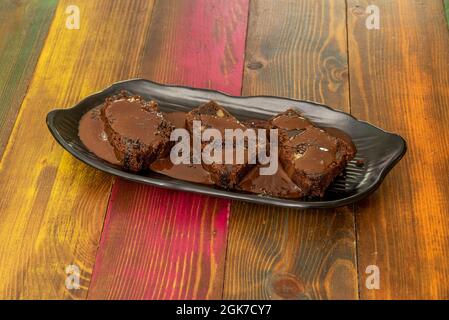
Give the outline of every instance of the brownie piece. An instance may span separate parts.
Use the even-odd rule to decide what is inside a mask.
[[[280,129],[279,134],[279,142],[286,141],[291,137],[296,135],[300,133],[304,130],[309,127],[314,127],[313,123],[303,116],[297,111],[293,109],[289,109],[284,112],[277,115],[270,120],[270,124],[274,127]]]
[[[303,195],[312,197],[316,196],[323,197],[325,191],[334,179],[337,176],[343,171],[349,161],[355,156],[356,150],[354,145],[349,137],[341,132],[322,129],[316,126],[298,112],[290,109],[272,119],[271,123],[280,129],[280,144],[279,153],[280,161],[284,167],[288,175],[302,191]]]
[[[163,114],[164,118],[172,124],[174,128],[181,128],[185,129],[186,127],[186,123],[185,125],[186,119],[186,117],[187,113],[185,112],[176,111],[174,112],[163,112]]]
[[[105,131],[118,159],[125,170],[136,172],[147,169],[153,161],[165,155],[168,151],[171,145],[170,140],[170,134],[173,128],[172,126],[157,109],[157,103],[153,101],[148,102],[137,96],[131,96],[125,93],[107,99],[101,110],[101,116],[105,124]]]
[[[354,158],[356,153],[356,148],[350,136],[348,135],[344,132],[336,128],[321,128],[323,129],[329,134],[334,137],[338,138],[343,145],[342,149],[346,151],[347,162],[348,162]]]
[[[249,120],[243,121],[243,123],[247,128],[251,128],[252,129],[258,134],[258,129],[264,129],[265,131],[266,141],[268,145],[270,134],[270,129],[275,129],[275,128],[269,121],[265,120],[257,119],[252,119],[254,120]]]
[[[242,122],[247,128],[251,128],[255,130],[260,129],[264,129],[268,130],[274,127],[272,125],[270,122],[270,121],[258,119],[254,119],[252,120],[247,120]]]
[[[223,158],[221,163],[215,163],[209,164],[203,163],[203,167],[210,172],[212,179],[216,185],[227,189],[234,188],[245,174],[254,166],[247,163],[247,153],[245,149],[245,162],[242,164],[225,164],[225,154],[232,152],[235,160],[236,147],[234,143],[232,150],[226,150],[224,141],[225,137],[225,129],[240,129],[244,131],[247,129],[245,125],[239,122],[238,120],[222,107],[213,101],[210,101],[189,112],[186,117],[186,126],[193,136],[193,120],[201,121],[201,132],[208,128],[213,128],[219,130],[222,136],[222,150]],[[202,142],[202,150],[208,143],[210,142]]]

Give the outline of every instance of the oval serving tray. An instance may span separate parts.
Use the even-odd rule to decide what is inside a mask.
[[[47,116],[47,125],[58,143],[75,157],[87,164],[102,171],[133,181],[170,189],[186,191],[244,201],[295,208],[328,208],[346,205],[362,199],[377,189],[386,175],[406,152],[406,141],[398,135],[386,132],[368,123],[358,120],[346,113],[334,110],[326,106],[315,103],[284,98],[264,96],[244,97],[236,97],[209,90],[159,84],[151,81],[140,79],[134,79],[116,83],[102,91],[89,96],[70,109],[59,109],[49,112]],[[326,127],[334,127],[342,130],[351,136],[357,148],[357,155],[348,165],[343,175],[338,177],[328,189],[324,198],[312,200],[293,200],[225,190],[219,188],[177,180],[151,171],[144,175],[127,172],[97,157],[86,149],[78,136],[78,125],[82,115],[92,108],[103,103],[106,97],[116,94],[122,89],[134,94],[139,95],[146,99],[152,99],[158,102],[161,111],[188,111],[209,100],[215,100],[240,120],[255,119],[267,119],[289,108],[295,108],[319,126]],[[363,166],[357,165],[362,162]]]

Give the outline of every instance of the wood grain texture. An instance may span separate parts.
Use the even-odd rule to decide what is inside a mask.
[[[215,198],[165,190],[124,181],[113,189],[101,243],[95,266],[94,274],[89,292],[89,299],[190,299],[219,297],[222,290],[223,273],[221,267],[224,263],[224,255],[226,243],[227,221],[229,209],[229,201]]]
[[[29,83],[46,36],[57,4],[57,0],[43,1],[36,0],[22,1],[5,0],[0,2],[0,114],[0,159],[2,155],[9,137],[26,90]]]
[[[281,209],[275,207],[233,202],[229,231],[224,293],[225,299],[358,299],[355,251],[354,217],[352,207],[344,207],[337,210],[309,210],[305,211]],[[349,103],[346,46],[345,1],[278,1],[258,0],[251,3],[246,56],[243,95],[269,94],[317,101],[349,112]]]
[[[37,298],[41,299],[82,298],[86,296],[96,252],[105,215],[112,178],[84,165],[65,152],[50,135],[45,123],[46,112],[56,107],[67,107],[89,94],[117,80],[136,76],[153,6],[151,1],[103,1],[77,0],[81,15],[81,30],[66,30],[66,8],[72,1],[61,1],[58,7],[29,88],[0,165],[0,268],[0,298]],[[77,265],[81,271],[81,289],[68,291],[65,286],[65,267],[71,264]]]
[[[449,0],[444,0],[445,11],[446,17],[447,22],[449,23]]]
[[[357,205],[358,260],[360,273],[361,297],[365,299],[424,299],[449,298],[449,201],[449,158],[447,148],[449,137],[447,126],[449,119],[449,35],[444,15],[443,2],[439,0],[423,1],[349,0],[348,4],[349,44],[352,112],[356,116],[388,130],[401,134],[408,141],[408,153],[386,179],[380,189],[372,196]],[[380,30],[369,30],[365,27],[366,7],[373,4],[380,8]],[[366,277],[365,270],[368,265],[377,265],[380,270],[380,290],[368,290],[365,286]]]
[[[217,299],[222,297],[228,218],[230,201],[221,199],[143,186],[118,180],[114,185],[89,296],[93,299]],[[218,1],[165,0],[156,2],[143,60],[141,76],[155,81],[217,89],[236,95],[240,94],[241,87],[248,5],[248,0]]]

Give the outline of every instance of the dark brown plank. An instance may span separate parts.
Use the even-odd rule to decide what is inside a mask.
[[[358,259],[360,274],[361,297],[365,299],[387,299],[391,298],[424,299],[449,298],[449,200],[449,161],[447,149],[449,134],[447,127],[449,120],[449,37],[442,0],[415,1],[359,0],[348,0],[349,46],[352,112],[356,116],[388,130],[401,134],[408,141],[408,153],[386,179],[380,189],[366,200],[359,203],[357,207]],[[378,265],[380,272],[380,290],[368,290],[365,285],[366,278],[365,269],[370,265]],[[365,8],[369,5],[377,5],[380,10],[380,30],[367,30]]]
[[[346,207],[335,210],[314,210],[302,211],[234,202],[231,213],[225,278],[224,297],[229,299],[318,299],[322,298],[357,299],[357,276],[355,262],[355,244],[354,223],[352,207]],[[249,28],[248,32],[243,95],[266,94],[284,96],[317,101],[347,111],[349,107],[345,18],[345,1],[279,1],[260,0],[251,2]]]
[[[42,1],[38,0],[22,1],[4,0],[0,2],[0,117],[0,160],[2,155],[18,113],[18,109],[21,104],[34,69],[50,25],[58,0]]]

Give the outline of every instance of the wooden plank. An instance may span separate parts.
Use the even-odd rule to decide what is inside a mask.
[[[69,106],[92,92],[96,91],[117,80],[136,76],[152,9],[152,1],[103,1],[76,0],[81,14],[80,30],[67,30],[65,9],[72,1],[60,1],[34,75],[0,165],[0,191],[2,195],[0,202],[0,298],[82,298],[86,296],[96,252],[99,242],[112,180],[110,176],[105,175],[77,161],[62,149],[51,136],[45,124],[45,115],[52,108]],[[80,290],[66,290],[66,265],[77,265],[81,270]]]
[[[355,250],[354,221],[352,207],[345,207],[335,210],[313,210],[303,211],[234,202],[230,221],[224,292],[224,297],[228,299],[315,299],[319,298],[354,299],[358,298]],[[345,1],[280,1],[258,0],[251,3],[246,56],[243,95],[269,94],[317,101],[349,112],[345,17]]]
[[[2,155],[13,126],[28,85],[50,25],[57,4],[57,0],[44,1],[32,0],[26,2],[20,1],[5,0],[0,3],[0,70],[2,70],[0,74],[0,159]]]
[[[449,204],[447,196],[449,192],[449,162],[446,150],[449,140],[447,125],[449,121],[449,35],[444,15],[443,2],[438,0],[424,1],[349,0],[348,5],[348,19],[351,91],[351,102],[353,114],[385,129],[401,134],[408,141],[408,152],[406,156],[386,179],[380,189],[372,196],[357,205],[358,260],[360,273],[361,297],[365,299],[404,299],[449,299]],[[376,5],[380,10],[380,30],[369,30],[364,26],[367,16],[365,12],[367,5]],[[380,272],[380,290],[368,290],[365,285],[366,278],[365,269],[370,265],[378,265]]]
[[[138,185],[120,180],[115,183],[109,207],[89,298],[138,299],[219,299],[222,294],[228,216],[230,202],[226,200]],[[248,0],[218,1],[169,0],[156,2],[152,24],[140,76],[162,82],[218,89],[237,96],[241,89],[248,4]]]
[[[229,202],[221,199],[159,189],[123,181],[117,181],[113,190],[100,246],[88,299],[184,299],[211,298],[220,296],[222,290],[224,255],[226,244],[227,220],[229,208]]]
[[[447,22],[449,23],[449,0],[444,0],[445,11],[446,17]]]

